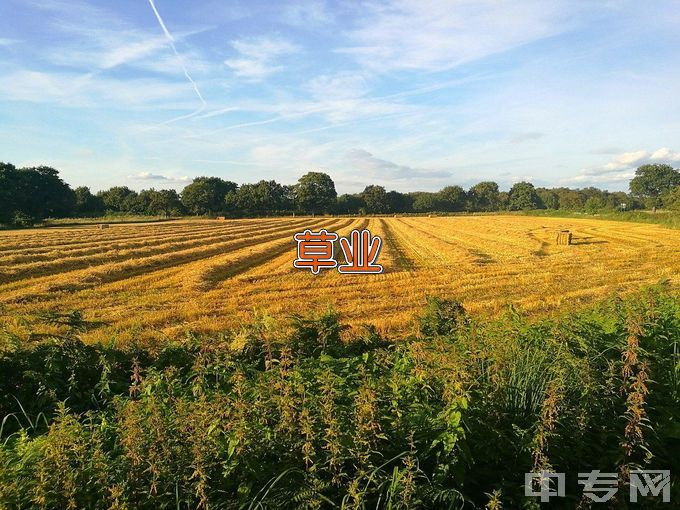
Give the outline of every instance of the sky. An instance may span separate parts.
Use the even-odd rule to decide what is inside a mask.
[[[625,191],[636,167],[649,161],[680,166],[680,1],[479,0],[283,1],[261,0],[0,0],[0,160],[20,166],[51,165],[73,186],[86,185],[95,191],[122,184],[135,188],[183,188],[194,176],[211,175],[242,183],[273,179],[288,185],[310,170],[329,172],[339,192],[358,192],[371,183],[402,191],[434,191],[455,183],[466,188],[482,180],[495,180],[503,190],[524,179],[538,186],[596,187]]]

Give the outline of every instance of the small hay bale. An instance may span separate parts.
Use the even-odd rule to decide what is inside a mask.
[[[572,243],[572,233],[568,230],[561,230],[557,235],[557,244],[560,245],[571,245]]]
[[[222,216],[220,216],[215,219],[218,221],[226,221],[226,217]]]
[[[103,229],[107,229],[111,226],[108,224],[99,224],[98,227],[100,230]]]

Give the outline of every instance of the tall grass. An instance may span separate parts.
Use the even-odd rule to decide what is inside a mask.
[[[0,411],[3,415],[0,448],[0,508],[504,508],[537,507],[536,501],[523,495],[524,472],[545,469],[567,472],[567,498],[550,504],[570,509],[583,502],[576,473],[593,469],[621,473],[620,506],[625,504],[627,472],[634,467],[680,470],[680,377],[680,302],[676,294],[660,289],[650,289],[625,300],[614,299],[575,314],[532,322],[510,309],[498,320],[476,320],[457,303],[431,298],[419,319],[420,331],[412,337],[386,340],[372,328],[352,333],[333,310],[280,322],[262,315],[255,322],[211,338],[189,337],[158,352],[83,344],[77,337],[86,326],[75,313],[44,318],[63,325],[64,335],[27,339],[5,338],[0,359]],[[675,477],[673,498],[680,497]]]

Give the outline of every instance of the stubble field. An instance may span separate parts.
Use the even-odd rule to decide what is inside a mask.
[[[0,232],[0,327],[19,336],[31,329],[31,318],[46,313],[79,310],[91,325],[82,335],[84,341],[142,342],[156,345],[183,335],[189,330],[207,334],[236,326],[262,311],[276,317],[319,310],[331,303],[349,325],[374,324],[380,332],[391,333],[409,329],[414,313],[421,309],[426,295],[459,299],[471,313],[493,314],[510,303],[533,314],[597,299],[613,292],[623,292],[667,278],[672,284],[680,281],[680,232],[654,225],[581,219],[493,216],[348,218],[285,218],[216,221],[200,220],[147,224],[112,225],[107,229],[85,226]],[[381,275],[348,275],[325,269],[318,275],[292,267],[297,252],[293,235],[307,228],[332,230],[342,236],[357,228],[366,228],[383,239],[383,248],[378,260],[386,269]],[[573,246],[558,246],[555,242],[556,231],[566,228],[573,232]]]

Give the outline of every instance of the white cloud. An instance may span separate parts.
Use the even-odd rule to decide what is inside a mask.
[[[646,151],[635,151],[633,152],[626,152],[618,155],[611,159],[609,163],[606,164],[603,170],[605,171],[615,171],[624,168],[628,168],[637,164],[649,157],[649,153]]]
[[[616,171],[622,169],[634,167],[650,163],[671,163],[680,162],[680,152],[675,152],[667,148],[660,148],[653,152],[650,152],[642,150],[630,152],[626,152],[618,155],[613,158],[607,163],[602,171]]]
[[[129,64],[144,68],[144,63],[148,61],[154,61],[153,57],[157,57],[160,50],[164,50],[167,43],[163,37],[150,37],[137,32],[128,32],[93,29],[87,30],[81,27],[78,32],[83,38],[77,46],[66,45],[49,50],[45,53],[51,62],[60,65],[81,69],[95,69],[106,70]],[[87,41],[84,45],[82,40]]]
[[[368,90],[367,80],[361,74],[357,73],[342,72],[334,75],[322,75],[314,78],[307,84],[307,88],[314,98],[320,99],[337,98],[335,99],[355,98],[360,97],[366,94]]]
[[[0,38],[0,47],[5,46],[10,46],[16,44],[20,42],[18,39],[4,38]]]
[[[182,182],[188,182],[192,180],[188,176],[176,177],[171,176],[167,176],[160,174],[156,174],[148,172],[141,172],[134,175],[129,175],[128,178],[131,179],[143,181],[159,181]]]
[[[668,148],[661,148],[652,152],[643,150],[624,152],[616,155],[607,163],[603,166],[599,167],[584,168],[575,176],[560,181],[565,184],[595,185],[604,183],[615,184],[626,182],[633,178],[635,175],[634,169],[644,164],[657,163],[664,163],[671,164],[680,162],[680,152],[673,151]]]
[[[260,38],[245,39],[232,41],[232,47],[239,53],[239,58],[226,59],[224,63],[233,70],[236,75],[240,77],[252,80],[260,80],[285,68],[283,66],[275,64],[275,61],[281,57],[292,54],[299,50],[297,46],[287,40],[278,38],[258,37]]]
[[[623,152],[621,148],[613,146],[605,146],[599,147],[594,149],[590,151],[590,154],[599,155],[610,155],[617,154]]]
[[[625,183],[631,180],[636,174],[632,171],[628,171],[612,173],[608,173],[601,175],[595,175],[582,171],[578,175],[560,180],[560,184],[569,185],[585,186],[607,184],[618,184]]]
[[[419,168],[399,164],[386,160],[375,157],[372,153],[362,149],[353,149],[348,151],[346,156],[347,162],[354,170],[359,171],[362,176],[371,176],[383,180],[421,178],[440,179],[450,177],[452,173],[444,171]]]
[[[360,26],[348,34],[354,45],[338,50],[352,55],[364,66],[381,71],[397,69],[430,70],[443,70],[547,37],[552,36],[566,29],[568,24],[565,5],[561,2],[546,2],[535,0],[508,2],[500,2],[493,0],[435,0],[424,2],[420,0],[393,0],[361,3]]]
[[[333,21],[333,16],[325,2],[321,0],[311,0],[301,1],[299,0],[284,7],[283,20],[293,26],[306,29],[323,26],[327,25]]]
[[[21,70],[7,75],[0,82],[0,93],[6,99],[40,103],[55,102],[66,106],[81,107],[106,107],[157,108],[161,106],[172,108],[186,108],[188,84],[169,83],[155,79],[132,79],[120,80],[73,73],[50,73],[28,70]]]
[[[537,140],[543,137],[545,135],[540,132],[524,132],[522,133],[518,133],[514,135],[510,138],[510,143],[520,143],[528,141]]]
[[[44,48],[43,53],[51,63],[91,71],[96,69],[106,70],[125,65],[133,65],[139,69],[178,74],[176,60],[164,68],[158,66],[159,60],[167,64],[168,40],[162,35],[137,28],[108,9],[77,0],[62,1],[56,0],[31,0],[33,6],[43,11],[43,22],[60,33],[59,44]],[[199,31],[178,34],[174,39],[181,40]]]
[[[667,148],[660,148],[651,154],[650,160],[655,161],[676,162],[680,161],[680,152],[674,152]]]

